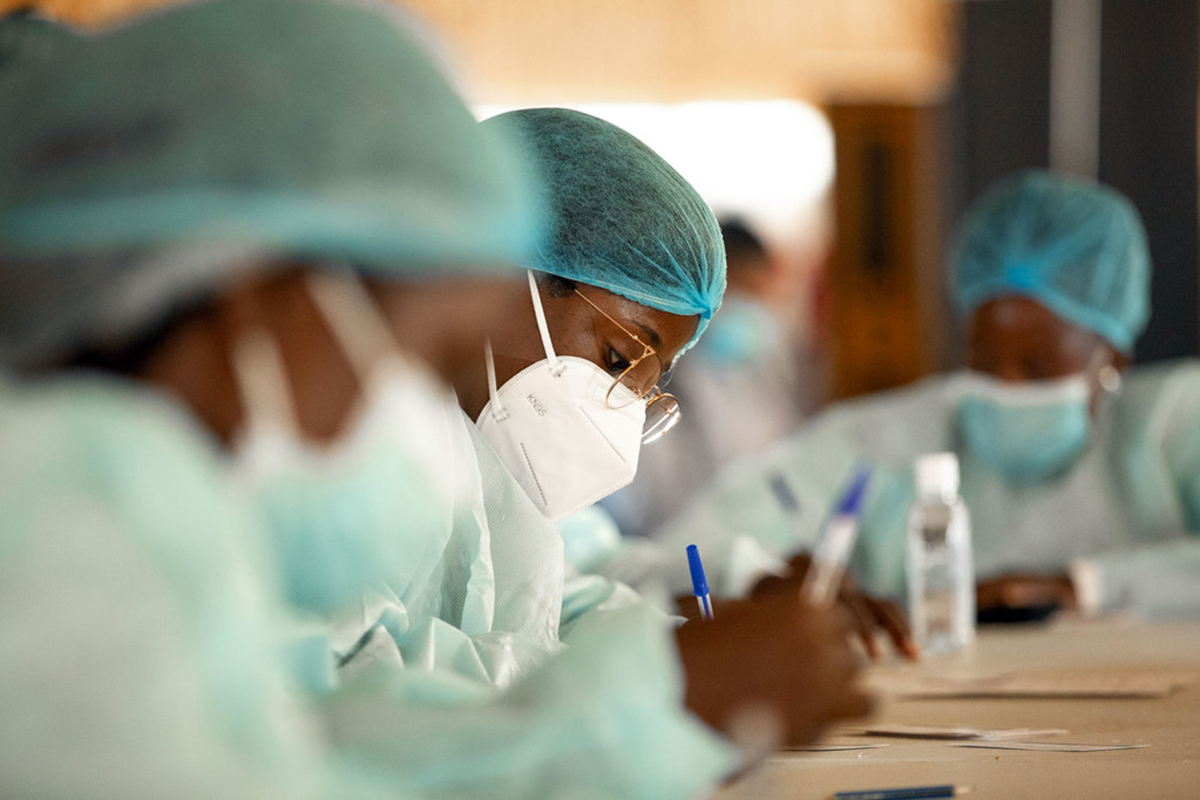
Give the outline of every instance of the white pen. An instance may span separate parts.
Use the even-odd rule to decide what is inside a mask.
[[[851,557],[858,535],[858,518],[871,474],[870,466],[859,469],[839,501],[833,515],[827,524],[822,537],[813,554],[812,563],[801,588],[801,597],[813,606],[828,606],[835,602],[843,575]]]

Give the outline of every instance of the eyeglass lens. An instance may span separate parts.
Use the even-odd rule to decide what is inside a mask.
[[[661,364],[654,352],[650,351],[623,371],[614,381],[614,387],[619,384],[627,388],[630,392],[617,392],[609,390],[609,404],[617,408],[623,407],[636,400],[643,399],[654,390],[662,373]]]
[[[642,439],[643,444],[648,444],[660,438],[678,423],[681,417],[679,404],[674,396],[666,394],[659,394],[647,405],[646,418],[643,428]]]

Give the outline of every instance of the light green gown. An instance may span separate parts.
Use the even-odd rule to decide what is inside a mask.
[[[449,400],[440,419],[425,419],[419,427],[446,431],[445,457],[418,467],[455,475],[455,500],[442,525],[410,532],[413,557],[423,562],[439,553],[469,551],[473,570],[432,567],[441,579],[416,583],[396,579],[354,613],[339,618],[339,639],[367,641],[341,668],[342,688],[327,697],[326,712],[338,751],[351,754],[387,784],[438,796],[472,795],[485,785],[488,798],[536,796],[686,798],[705,791],[738,766],[737,751],[683,708],[683,682],[672,634],[675,622],[622,585],[565,568],[563,542],[458,406]],[[453,598],[470,595],[474,585],[474,615],[437,614],[459,606]],[[404,714],[394,715],[378,697],[403,698]],[[397,764],[423,764],[418,773],[397,769]]]
[[[0,686],[0,783],[6,796],[160,797],[525,797],[532,796],[686,798],[706,790],[737,764],[733,749],[686,711],[670,620],[598,577],[576,579],[565,593],[561,541],[507,473],[467,470],[477,491],[444,512],[455,521],[447,541],[412,542],[413,560],[388,607],[397,617],[366,626],[367,640],[341,671],[332,671],[327,629],[284,608],[278,560],[224,457],[190,417],[166,399],[131,384],[92,376],[33,383],[0,382]],[[447,417],[457,441],[484,461],[490,452],[456,408]],[[298,690],[297,671],[308,686],[323,668],[329,678],[317,693]]]
[[[211,441],[174,404],[133,385],[95,377],[17,384],[0,378],[0,710],[0,794],[11,797],[266,797],[355,796],[349,785],[332,778],[314,725],[294,703],[280,653],[291,624],[273,602],[277,589],[253,521],[231,498],[225,470]]]
[[[835,406],[761,458],[735,465],[687,511],[663,528],[652,547],[613,559],[607,569],[617,575],[655,563],[677,591],[687,586],[667,555],[693,541],[699,543],[713,583],[724,582],[738,541],[749,538],[773,555],[783,557],[814,544],[824,520],[858,463],[874,467],[853,567],[867,590],[903,598],[906,514],[914,494],[911,463],[921,453],[956,450],[961,462],[963,496],[971,513],[975,564],[979,579],[1014,570],[1060,572],[1075,558],[1088,557],[1100,568],[1103,607],[1166,617],[1200,615],[1200,362],[1186,361],[1134,369],[1100,415],[1089,448],[1068,472],[1042,486],[1009,486],[976,462],[959,442],[955,413],[962,388],[956,376],[935,377],[909,388]],[[800,503],[799,513],[787,514],[771,484],[781,476]]]
[[[448,670],[479,682],[500,687],[509,685],[559,649],[559,616],[562,602],[563,562],[561,541],[536,520],[512,523],[525,525],[522,535],[496,536],[489,522],[484,496],[485,474],[498,491],[488,502],[501,505],[526,501],[519,488],[496,479],[508,475],[486,446],[477,451],[480,442],[450,393],[443,391],[421,371],[411,369],[407,388],[411,396],[402,409],[405,441],[411,448],[396,464],[389,499],[391,528],[369,532],[388,541],[358,543],[364,552],[386,555],[382,582],[370,581],[374,588],[353,608],[322,608],[333,624],[332,647],[348,672],[360,671],[366,661],[379,660],[430,670]],[[314,575],[321,564],[304,565],[301,572]],[[500,514],[504,522],[518,512]],[[367,649],[365,636],[374,641]]]

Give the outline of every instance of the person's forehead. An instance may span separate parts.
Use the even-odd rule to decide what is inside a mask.
[[[1101,339],[1098,335],[1065,319],[1032,298],[1014,295],[995,299],[980,306],[972,316],[972,346],[977,349],[982,347],[995,351],[1041,350],[1050,353],[1076,353],[1089,354]]]
[[[973,318],[976,325],[982,325],[1008,332],[1018,332],[1026,330],[1038,330],[1063,335],[1078,334],[1082,336],[1094,336],[1093,332],[1077,325],[1059,315],[1035,299],[1019,295],[1011,295],[990,300],[979,307],[974,313]]]
[[[640,337],[644,337],[646,342],[657,349],[667,348],[680,349],[691,337],[700,320],[698,315],[687,317],[673,314],[649,307],[599,287],[581,284],[579,288],[597,305],[621,324]]]

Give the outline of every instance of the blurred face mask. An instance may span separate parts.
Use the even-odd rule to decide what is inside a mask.
[[[730,369],[746,368],[755,364],[766,354],[776,349],[783,338],[782,327],[770,310],[757,301],[735,297],[726,297],[725,302],[712,319],[704,336],[697,344],[697,351],[707,362]]]
[[[237,469],[272,536],[278,552],[289,599],[299,607],[320,613],[335,613],[360,600],[364,590],[406,568],[404,548],[423,524],[436,524],[436,509],[452,497],[448,471],[436,467],[445,455],[445,396],[431,375],[401,357],[381,312],[356,276],[321,273],[309,277],[309,293],[358,378],[361,391],[358,405],[336,440],[322,446],[305,440],[295,420],[293,397],[278,345],[263,329],[249,333],[235,346],[234,364],[246,417],[237,452]]]
[[[555,355],[533,273],[529,274],[530,291],[546,358],[531,365],[498,388],[490,344],[485,353],[490,399],[477,420],[478,428],[537,507],[554,522],[584,508],[631,482],[636,471],[647,407],[627,388],[620,384],[612,391],[630,394],[610,403],[614,378],[592,361],[569,356]]]
[[[1082,453],[1088,441],[1092,425],[1088,376],[1085,372],[1053,380],[1018,383],[1008,383],[982,373],[970,373],[966,379],[966,390],[959,407],[959,428],[968,449],[975,459],[1010,483],[1035,485],[1068,469]]]

